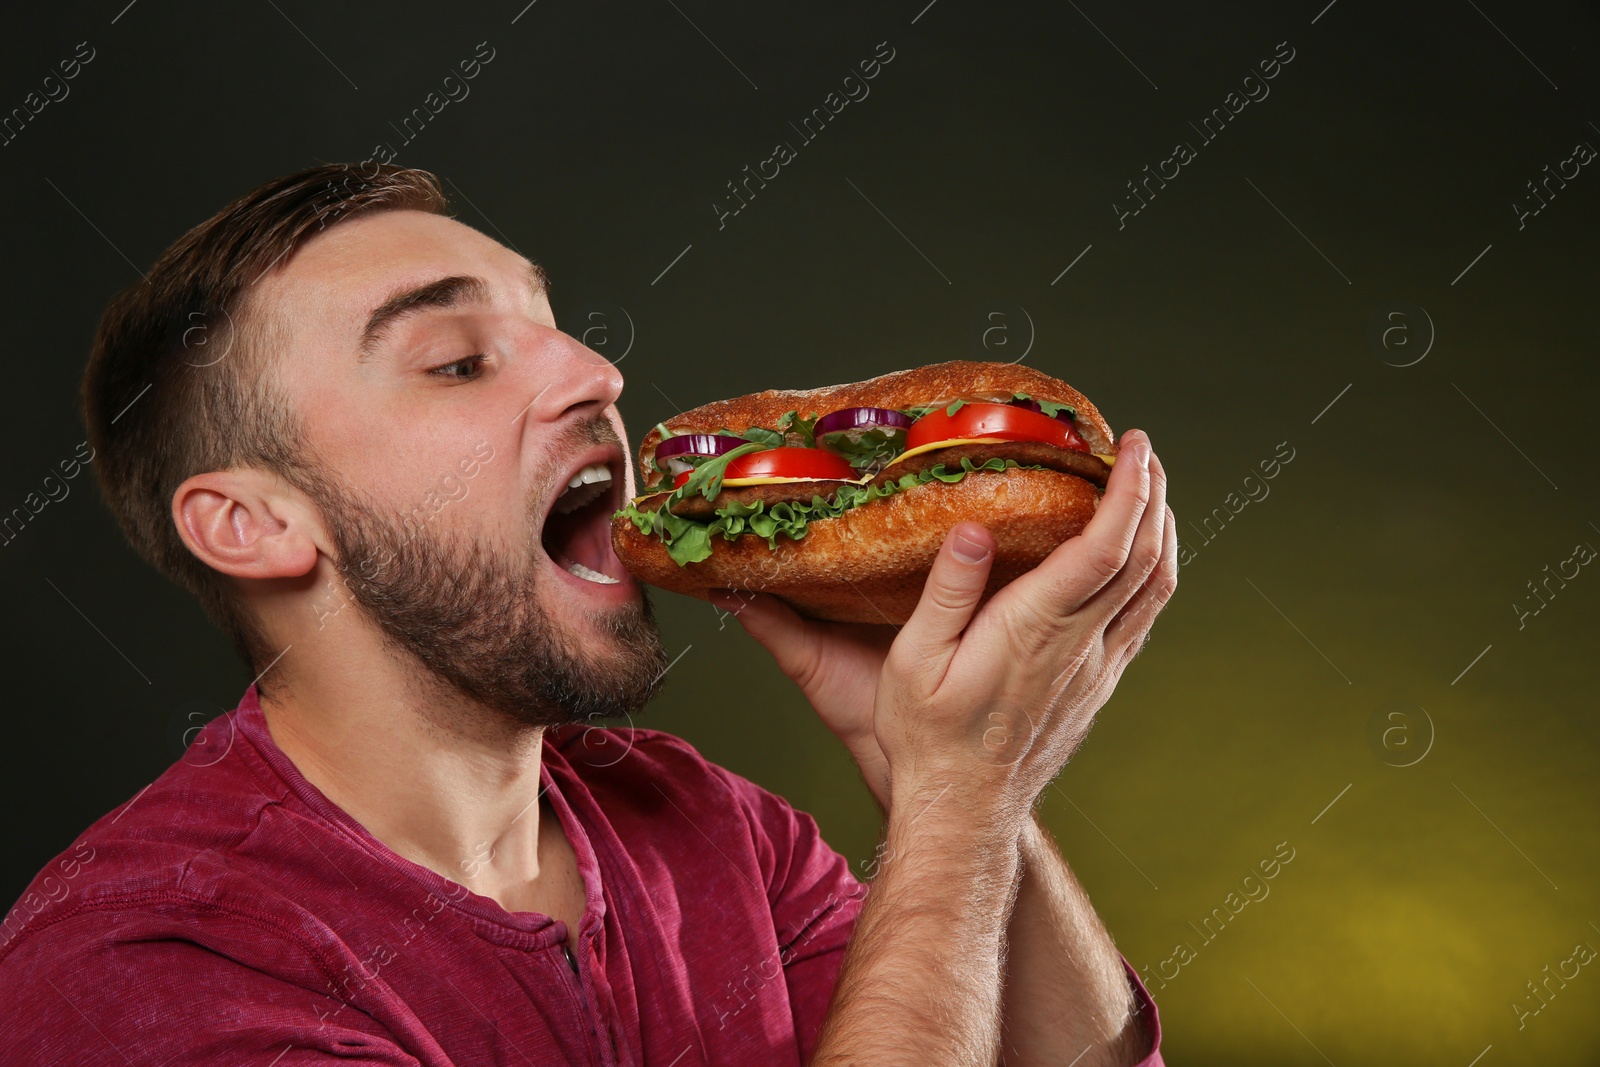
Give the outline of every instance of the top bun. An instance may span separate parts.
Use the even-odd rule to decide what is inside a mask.
[[[728,430],[737,434],[754,426],[774,427],[783,414],[796,409],[801,416],[822,415],[844,408],[861,406],[897,409],[940,406],[957,400],[1009,402],[1018,391],[1034,398],[1072,406],[1076,413],[1075,428],[1094,453],[1115,455],[1115,435],[1093,403],[1067,383],[1030,367],[998,362],[952,361],[890,373],[863,381],[804,390],[770,390],[706,404],[665,420],[663,425],[675,434]],[[663,477],[652,461],[661,436],[660,426],[652,428],[641,441],[639,459],[645,489],[653,488]]]

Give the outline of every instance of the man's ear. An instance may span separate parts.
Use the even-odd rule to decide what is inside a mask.
[[[316,566],[323,531],[306,497],[271,473],[250,468],[208,472],[190,477],[173,493],[172,516],[182,540],[193,554],[212,569],[238,578],[263,579],[302,577]]]

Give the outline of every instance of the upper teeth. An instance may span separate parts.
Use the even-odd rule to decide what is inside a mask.
[[[568,513],[589,503],[602,494],[612,481],[612,475],[608,467],[603,463],[595,463],[586,466],[573,475],[568,484],[568,488],[562,495],[556,504],[555,511],[560,514]]]
[[[576,488],[583,484],[602,482],[608,482],[612,479],[609,469],[604,463],[594,463],[584,467],[569,480],[569,488]]]

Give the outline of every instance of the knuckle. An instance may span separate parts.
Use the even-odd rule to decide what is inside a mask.
[[[1111,665],[1110,674],[1113,679],[1119,679],[1128,666],[1142,651],[1147,641],[1149,635],[1145,632],[1141,632],[1133,638],[1117,658],[1116,662]]]
[[[1130,564],[1138,574],[1147,576],[1155,572],[1163,557],[1163,545],[1154,537],[1143,539],[1136,543],[1130,555]]]
[[[1164,595],[1169,598],[1176,591],[1179,581],[1179,569],[1177,561],[1174,556],[1169,555],[1163,558],[1163,564],[1159,571],[1159,575]]]
[[[1051,614],[1032,601],[1022,600],[1003,616],[1003,629],[1008,646],[1016,652],[1019,660],[1029,660],[1050,644],[1058,631],[1058,627],[1053,620]]]
[[[977,590],[945,582],[930,582],[924,591],[923,602],[941,611],[948,612],[964,610],[977,598]]]
[[[1158,475],[1152,470],[1144,473],[1136,482],[1134,488],[1136,498],[1142,506],[1148,504],[1156,490]]]
[[[1104,581],[1108,581],[1113,578],[1121,571],[1127,560],[1127,551],[1119,547],[1106,547],[1092,553],[1086,561],[1086,566],[1092,575]]]

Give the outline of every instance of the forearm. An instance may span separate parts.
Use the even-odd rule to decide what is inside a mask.
[[[890,821],[884,857],[856,924],[811,1067],[862,1067],[906,1063],[935,1063],[952,1067],[989,1067],[998,1059],[1005,922],[1013,902],[1020,865],[1014,830],[987,831],[952,825],[930,815]]]
[[[1021,876],[1016,902],[1006,932],[1009,948],[1004,977],[1004,1063],[1009,1067],[1075,1063],[1079,1067],[1122,1067],[1139,1062],[1149,1051],[1149,1038],[1135,1009],[1136,1003],[1119,954],[1080,885],[1037,816],[1026,825],[1018,842]]]

